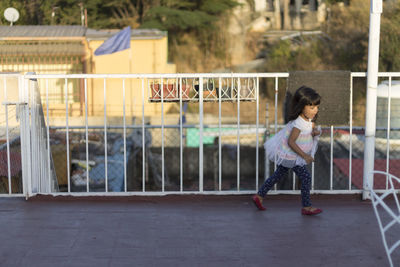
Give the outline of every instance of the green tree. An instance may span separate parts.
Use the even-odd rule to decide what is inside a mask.
[[[10,23],[5,19],[3,15],[6,8],[12,7],[18,10],[20,15],[18,20],[14,25],[36,25],[43,24],[44,19],[48,11],[49,17],[51,12],[49,8],[51,1],[47,0],[42,1],[38,0],[2,0],[0,3],[0,12],[2,15],[0,18],[0,23],[3,25],[9,25]]]
[[[116,25],[113,24],[111,19],[113,9],[108,6],[107,2],[100,0],[88,0],[84,1],[80,0],[56,0],[52,2],[52,7],[55,11],[55,17],[47,20],[47,24],[60,25],[82,25],[81,13],[85,8],[87,11],[87,15],[88,27],[100,29],[101,28],[115,28]]]
[[[343,7],[339,5],[333,5],[331,8],[330,17],[323,29],[331,39],[324,51],[329,55],[326,57],[327,63],[335,65],[337,69],[345,69],[355,71],[365,71],[367,64],[368,37],[369,19],[369,0],[353,0],[350,6],[347,7]]]
[[[346,69],[354,71],[367,71],[368,51],[369,19],[369,0],[353,0],[349,7],[343,8],[337,5],[332,8],[332,15],[330,20],[326,26],[327,32],[332,39],[329,46],[328,53],[330,56],[330,63],[335,65],[338,69]],[[400,71],[400,52],[398,48],[400,45],[400,4],[397,0],[396,2],[388,2],[384,3],[381,19],[380,46],[380,58],[379,71]]]
[[[142,19],[141,28],[156,28],[168,31],[169,45],[170,45],[169,54],[171,59],[175,62],[187,62],[186,72],[188,68],[193,71],[209,71],[214,68],[224,66],[230,55],[227,55],[226,26],[228,22],[227,13],[239,4],[234,0],[199,0],[195,1],[185,0],[160,0],[158,1],[153,1],[153,5],[143,13]]]
[[[380,70],[389,72],[390,71],[400,71],[400,53],[399,49],[400,45],[400,4],[397,0],[396,2],[391,2],[385,5],[384,8],[385,12],[383,13],[381,23],[380,46]]]
[[[296,38],[291,41],[283,41],[273,44],[269,44],[266,71],[315,70],[321,70],[338,69],[356,71],[367,71],[368,51],[369,19],[369,0],[352,0],[350,6],[343,6],[336,4],[331,4],[331,10],[329,19],[322,28],[329,38],[310,39],[300,38]],[[380,46],[380,60],[379,71],[400,71],[400,33],[400,2],[389,2],[384,4],[381,23]]]

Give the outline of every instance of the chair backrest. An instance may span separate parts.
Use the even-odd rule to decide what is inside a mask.
[[[372,173],[375,179],[375,175],[385,175],[388,182],[388,189],[383,192],[385,193],[379,194],[375,191],[374,192],[373,181],[371,186],[368,182],[368,187],[370,191],[371,195],[372,203],[379,226],[382,237],[383,242],[388,259],[391,267],[393,265],[392,258],[392,254],[395,250],[400,244],[400,240],[396,240],[390,244],[387,239],[387,234],[388,230],[392,228],[392,226],[396,225],[400,226],[400,207],[398,197],[396,193],[397,191],[395,184],[400,184],[400,179],[389,173],[380,171],[373,171]],[[396,207],[394,208],[389,206],[385,201],[392,200],[393,197]],[[384,215],[386,219],[389,218],[389,222],[383,221]],[[384,213],[379,211],[383,209],[384,212]],[[380,206],[382,209],[378,209]]]

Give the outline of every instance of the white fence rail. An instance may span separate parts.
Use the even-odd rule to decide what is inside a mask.
[[[31,196],[35,194],[70,195],[153,195],[176,194],[249,194],[254,192],[275,167],[271,162],[264,162],[263,141],[282,126],[279,115],[289,73],[209,74],[112,74],[26,75],[4,74],[0,76],[3,80],[2,116],[6,119],[1,127],[5,154],[1,167],[7,166],[7,187],[0,196]],[[353,126],[354,115],[353,92],[354,79],[366,78],[365,73],[352,73],[350,92],[350,125],[323,127],[324,133],[320,140],[322,144],[316,162],[311,165],[312,177],[312,193],[335,194],[362,193],[363,125]],[[389,79],[389,93],[387,126],[379,130],[386,131],[386,137],[377,139],[376,146],[381,153],[375,164],[384,162],[385,171],[389,171],[400,157],[396,154],[398,140],[391,138],[391,133],[400,129],[391,126],[390,102],[391,80],[400,77],[400,73],[379,73],[380,79]],[[11,157],[13,150],[20,153],[22,185],[17,191],[12,188],[14,176]],[[271,193],[299,194],[298,181],[291,173],[285,183],[277,185]],[[48,92],[57,90],[48,86],[59,86],[60,95],[64,95],[62,108],[49,102]],[[9,137],[11,124],[21,136],[20,145],[13,148]],[[265,99],[260,97],[260,92],[267,89],[273,87],[273,105],[265,105]],[[81,104],[77,113],[67,94],[73,90],[81,93],[81,99],[73,102]],[[36,84],[32,80],[38,81],[44,113],[33,107],[38,104],[38,98],[34,101]],[[10,98],[11,79],[17,79],[18,99]],[[10,123],[9,107],[17,105],[15,122]],[[268,110],[272,110],[274,115],[270,118]],[[388,189],[388,182],[380,190]],[[358,114],[365,111],[357,107]],[[176,108],[175,115],[168,112]],[[81,87],[71,89],[71,84]],[[235,116],[223,116],[229,112]],[[51,114],[57,109],[58,114]]]

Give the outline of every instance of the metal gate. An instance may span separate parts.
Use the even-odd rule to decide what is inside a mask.
[[[43,114],[37,82],[35,79],[24,79],[24,76],[19,74],[0,74],[2,91],[1,89],[0,126],[0,196],[23,196],[28,197],[38,193],[48,193],[56,190],[57,184],[54,173],[54,166],[51,158],[46,129],[44,126]]]

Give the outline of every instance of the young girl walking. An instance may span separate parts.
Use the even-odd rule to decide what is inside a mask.
[[[320,128],[316,129],[314,123],[316,119],[321,97],[316,91],[309,87],[301,86],[295,93],[292,99],[291,107],[289,115],[289,121],[287,125],[273,137],[264,144],[266,151],[266,156],[277,165],[276,171],[264,183],[260,188],[257,194],[252,197],[253,202],[259,210],[266,210],[262,203],[265,196],[270,189],[287,173],[291,168],[301,180],[301,190],[302,206],[301,213],[304,215],[315,215],[321,213],[321,209],[312,207],[310,199],[311,176],[305,166],[314,161],[314,155],[319,136],[321,133]]]

